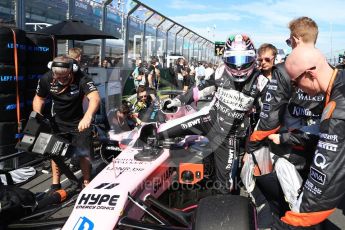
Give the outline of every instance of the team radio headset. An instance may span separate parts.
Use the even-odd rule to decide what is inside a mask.
[[[57,67],[64,68],[72,70],[73,73],[77,72],[79,70],[79,66],[75,63],[73,61],[67,62],[60,62],[50,61],[47,66],[51,71],[52,69],[52,67]],[[74,74],[69,73],[72,74],[67,83],[61,91],[57,92],[57,94],[60,94],[64,92],[69,86],[73,81],[74,79]],[[53,77],[53,84],[56,84],[57,80],[57,79]]]

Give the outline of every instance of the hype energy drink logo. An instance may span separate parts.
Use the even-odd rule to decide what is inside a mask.
[[[93,230],[94,228],[94,224],[91,220],[84,216],[82,217],[80,217],[74,227],[73,230]]]
[[[49,52],[50,48],[45,46],[31,46],[23,44],[16,44],[16,48],[22,50],[32,51],[35,52]],[[7,43],[7,48],[12,49],[14,48],[14,44],[12,43]]]

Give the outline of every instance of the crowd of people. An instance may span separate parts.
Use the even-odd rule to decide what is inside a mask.
[[[197,133],[208,137],[213,150],[216,173],[216,180],[222,184],[218,192],[222,194],[234,193],[238,190],[236,181],[240,174],[242,159],[246,165],[252,160],[254,166],[253,175],[245,175],[257,179],[251,184],[244,184],[258,210],[259,227],[277,229],[316,229],[335,209],[343,197],[345,182],[343,166],[345,160],[344,155],[345,106],[344,101],[344,64],[334,67],[327,63],[325,56],[315,47],[318,35],[318,27],[315,21],[307,17],[300,17],[289,22],[290,35],[286,42],[293,50],[284,63],[275,63],[278,48],[267,42],[255,49],[253,41],[246,34],[236,34],[228,37],[224,46],[223,62],[215,65],[201,61],[190,63],[180,57],[174,65],[169,66],[173,88],[184,92],[170,101],[169,107],[177,107],[194,102],[205,96],[211,96],[212,100],[207,108],[185,118],[184,123],[191,126],[187,129],[178,124],[159,131],[156,137],[161,139]],[[89,128],[93,116],[98,108],[100,99],[97,90],[91,79],[78,68],[81,54],[79,49],[70,50],[69,57],[58,57],[53,60],[50,71],[39,81],[33,104],[34,111],[41,113],[46,96],[52,97],[54,104],[53,111],[56,132],[65,132],[77,129],[81,132],[71,136],[72,145],[80,160],[84,178],[83,186],[87,186],[90,180],[89,164],[90,138]],[[130,130],[143,122],[157,121],[159,103],[157,95],[161,80],[161,65],[156,57],[147,62],[137,59],[132,73],[135,89],[135,101],[133,105],[124,100],[119,108],[109,110],[108,117],[111,129],[117,132]],[[267,179],[267,175],[282,176],[275,174],[275,165],[281,157],[285,159],[296,169],[296,175],[302,178],[301,186],[295,191],[296,197],[287,207],[280,204],[285,199],[275,200],[265,189],[275,183],[273,179]],[[59,170],[56,164],[52,161],[53,175],[53,189],[60,188]],[[89,103],[86,113],[82,112],[82,96],[88,97]],[[267,148],[269,154],[266,163],[262,160]],[[285,175],[285,180],[289,180],[289,175]],[[105,68],[109,63],[104,63]]]
[[[170,64],[169,68],[169,72],[171,76],[172,80],[172,84],[173,88],[180,90],[186,91],[194,86],[199,85],[200,83],[210,79],[218,65],[212,65],[214,64],[201,61],[188,63],[188,61],[183,58],[178,58],[175,64]]]

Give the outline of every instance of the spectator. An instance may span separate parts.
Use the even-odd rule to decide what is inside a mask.
[[[148,87],[150,87],[152,89],[157,89],[157,85],[159,80],[160,80],[160,71],[156,69],[159,63],[157,58],[152,58],[150,65],[148,69]]]
[[[184,68],[184,59],[182,58],[178,58],[177,60],[176,67],[175,72],[176,70],[175,74],[177,81],[177,89],[182,90],[183,90],[183,82],[185,73]]]
[[[116,62],[115,58],[112,58],[110,62],[111,66],[111,67],[115,67],[116,66]]]
[[[169,66],[168,70],[169,72],[170,77],[172,81],[173,88],[176,88],[177,86],[177,80],[175,74],[175,66],[174,68],[173,63],[170,63]]]
[[[212,63],[205,63],[205,80],[209,80],[211,76],[214,72],[214,71]]]
[[[99,56],[95,56],[92,61],[92,66],[94,67],[98,67],[99,65]]]
[[[111,67],[111,66],[107,59],[104,59],[102,62],[102,66],[100,67],[107,68]]]
[[[205,69],[202,62],[200,60],[198,63],[198,67],[196,67],[195,72],[195,79],[196,85],[198,85],[204,80],[205,76]]]
[[[145,73],[144,75],[142,67],[142,63],[141,59],[137,59],[135,63],[136,66],[133,72],[132,71],[132,76],[134,80],[134,82],[135,90],[137,91],[139,85],[145,85]],[[140,70],[142,71],[139,71]]]
[[[159,88],[161,77],[161,68],[158,66],[162,66],[158,63],[160,62],[157,62],[155,68],[155,72],[156,76],[155,81],[155,87],[157,91]]]
[[[189,70],[189,75],[190,87],[194,86],[195,84],[195,67],[193,63],[191,63],[189,67],[190,71]]]
[[[193,86],[192,83],[190,76],[191,69],[189,67],[187,60],[184,60],[184,64],[183,69],[184,69],[183,80],[183,91],[186,92],[189,88]]]

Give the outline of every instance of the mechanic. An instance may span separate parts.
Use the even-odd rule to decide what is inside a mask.
[[[305,180],[309,172],[309,166],[312,160],[314,153],[316,144],[318,140],[319,124],[323,107],[324,96],[322,94],[311,97],[300,89],[292,87],[289,77],[285,69],[284,63],[279,63],[272,69],[272,78],[268,84],[266,94],[262,97],[263,109],[260,113],[258,124],[250,137],[250,141],[248,145],[248,152],[253,153],[265,146],[270,145],[270,151],[279,156],[283,156],[296,166],[302,177]],[[318,26],[311,18],[305,17],[300,17],[293,20],[289,23],[290,37],[285,42],[294,49],[298,46],[307,46],[314,47],[317,39],[318,31]],[[277,210],[281,211],[280,201],[271,201],[272,194],[263,194],[259,188],[255,186],[251,193],[255,200],[254,202],[258,209],[258,219],[259,227],[264,228],[271,226],[273,220],[271,212]],[[263,181],[268,184],[258,185],[264,187],[271,186],[272,181]],[[266,199],[271,200],[267,203]],[[278,209],[276,203],[278,203]]]
[[[239,152],[243,149],[249,126],[249,114],[261,93],[257,87],[260,81],[268,81],[264,76],[259,77],[255,69],[255,61],[256,55],[254,46],[251,40],[247,35],[237,34],[229,37],[226,41],[223,59],[224,63],[217,69],[212,77],[203,84],[195,87],[189,90],[184,94],[172,100],[168,107],[179,106],[193,102],[204,96],[213,95],[213,99],[210,105],[193,114],[184,117],[167,123],[157,131],[159,138],[173,137],[192,134],[203,135],[209,138],[211,146],[214,151],[214,156],[216,168],[216,175],[217,183],[220,182],[221,186],[217,186],[218,191],[222,193],[227,193],[238,190],[235,179],[237,175]]]
[[[47,65],[51,70],[44,75],[39,81],[33,101],[33,110],[41,114],[45,101],[46,97],[51,97],[52,101],[52,116],[53,132],[57,133],[66,132],[70,133],[68,137],[72,147],[67,150],[76,155],[80,160],[80,166],[83,176],[83,182],[82,187],[84,187],[89,183],[91,166],[90,162],[91,140],[91,133],[90,126],[94,115],[98,109],[100,102],[100,97],[97,89],[92,80],[82,72],[76,64],[73,64],[73,60],[65,56],[59,56]],[[60,179],[60,172],[58,167],[54,161],[52,161],[52,184],[51,189],[54,190],[61,188]],[[83,113],[82,101],[85,95],[89,101],[89,105],[85,113]]]
[[[325,220],[335,209],[343,197],[345,184],[345,171],[344,173],[345,155],[345,97],[344,93],[345,81],[345,72],[332,67],[327,62],[325,57],[317,48],[302,46],[294,49],[287,59],[285,65],[292,82],[311,96],[317,95],[321,92],[326,95],[326,102],[322,114],[320,129],[319,139],[308,177],[297,202],[285,215],[282,219],[283,222],[292,226],[313,226],[318,224]],[[294,227],[289,228],[294,230]]]
[[[312,158],[318,138],[318,132],[319,122],[323,106],[324,97],[322,93],[312,97],[307,95],[300,89],[294,89],[291,85],[290,80],[285,70],[284,63],[279,63],[274,68],[272,74],[272,79],[269,83],[266,94],[263,98],[263,109],[260,114],[260,118],[256,129],[250,137],[249,152],[253,152],[265,145],[267,137],[276,144],[282,144],[279,146],[270,145],[275,150],[274,154],[284,155],[299,169],[302,174],[307,175],[309,167],[308,166]],[[287,44],[294,48],[301,45],[314,47],[317,39],[318,31],[318,26],[313,20],[307,17],[301,17],[291,21],[289,25],[291,34],[289,39],[287,39]]]
[[[277,51],[276,47],[271,44],[267,43],[261,44],[257,51],[258,55],[257,62],[257,67],[259,71],[260,69],[260,74],[264,75],[268,80],[269,82],[272,78],[272,73],[274,68],[275,68],[274,64],[277,53]],[[265,98],[265,94],[269,85],[268,82],[262,90],[262,97],[259,101],[260,105],[260,110],[253,113],[253,116],[255,116],[254,122],[254,126],[259,117],[260,112],[263,108],[263,104],[262,102]],[[266,104],[265,105],[265,109],[267,109]],[[259,86],[257,87],[261,87],[263,86]]]

